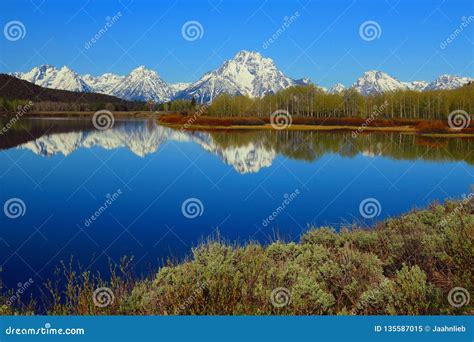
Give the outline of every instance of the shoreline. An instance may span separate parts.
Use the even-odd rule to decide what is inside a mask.
[[[430,120],[380,119],[379,123],[386,121],[391,123],[401,121],[401,124],[389,125],[375,125],[365,124],[365,120],[360,118],[337,118],[315,119],[313,124],[311,118],[294,118],[295,123],[283,129],[276,129],[268,122],[270,118],[250,117],[227,117],[185,116],[173,112],[113,111],[113,115],[119,119],[154,119],[160,125],[174,129],[190,131],[253,131],[264,130],[287,131],[348,131],[357,134],[386,132],[435,138],[474,138],[474,133],[452,130],[448,128],[449,132],[440,132],[439,127],[430,132],[428,127],[425,132],[415,126],[420,123],[439,123],[439,121]],[[30,112],[20,116],[26,118],[73,118],[91,118],[95,112]],[[15,113],[2,112],[0,117],[14,117]],[[321,121],[325,122],[338,121],[338,124],[317,124]],[[364,122],[362,124],[353,124],[356,120]]]
[[[362,134],[365,132],[379,132],[398,133],[410,135],[415,135],[425,137],[456,138],[474,138],[474,134],[466,133],[423,133],[418,131],[415,127],[407,126],[395,126],[391,127],[367,127],[356,134]],[[269,124],[263,125],[253,125],[255,126],[245,125],[217,126],[207,125],[191,125],[185,128],[181,125],[157,121],[159,124],[163,126],[175,129],[183,129],[189,131],[204,131],[249,130],[273,130],[278,131]],[[311,125],[291,125],[291,126],[280,131],[358,131],[361,126],[333,126]]]
[[[432,131],[434,132],[423,131],[415,126],[423,120],[415,121],[411,124],[389,125],[385,126],[355,125],[353,123],[328,125],[300,123],[291,124],[283,129],[275,129],[270,123],[256,124],[234,124],[232,121],[238,122],[244,119],[251,121],[263,120],[261,118],[253,117],[231,118],[233,117],[215,118],[211,118],[212,121],[227,121],[231,124],[217,124],[193,123],[202,118],[206,121],[207,117],[200,117],[196,118],[184,116],[179,117],[168,114],[157,117],[157,121],[160,125],[175,129],[191,131],[218,131],[259,130],[292,131],[349,131],[358,135],[370,132],[378,132],[397,133],[424,137],[441,138],[474,138],[474,133],[457,131],[453,130],[446,132]],[[347,120],[349,121],[354,118],[341,118],[341,121]],[[170,119],[179,121],[181,122],[170,122]],[[296,121],[301,118],[296,118]],[[429,122],[431,120],[424,120]],[[390,121],[396,121],[396,119]]]

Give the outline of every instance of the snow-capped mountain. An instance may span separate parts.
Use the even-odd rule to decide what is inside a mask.
[[[11,75],[43,87],[57,89],[82,92],[88,92],[92,91],[91,87],[75,72],[69,68],[65,66],[59,69],[56,68],[50,65],[43,65],[34,68],[30,71],[25,73],[14,73]]]
[[[300,78],[302,79],[297,79],[293,80],[296,85],[309,85],[313,84],[309,78]]]
[[[419,91],[434,90],[446,90],[455,89],[461,87],[474,79],[467,77],[462,77],[451,75],[443,75],[431,82],[421,81],[403,82],[381,71],[368,71],[355,82],[352,87],[364,95],[369,95],[377,93],[380,93],[402,89],[407,89]]]
[[[125,77],[110,73],[106,73],[97,77],[92,76],[89,74],[83,75],[82,78],[90,87],[94,92],[112,95],[112,89],[119,85],[123,81]]]
[[[408,89],[406,84],[391,76],[384,72],[380,71],[371,70],[366,72],[360,77],[357,80],[352,87],[363,95],[365,96],[380,93],[402,89]]]
[[[199,80],[190,85],[187,89],[177,94],[178,97],[187,98],[195,97],[198,102],[202,103],[211,101],[220,94],[225,93],[232,95],[245,95],[251,97],[260,97],[266,94],[275,92],[297,84],[294,80],[286,76],[278,69],[270,58],[265,58],[257,52],[241,51],[232,59],[228,60],[220,67],[216,70],[207,73]]]
[[[424,81],[414,81],[410,82],[403,82],[409,90],[421,91],[425,90],[428,84],[428,82]]]
[[[453,75],[445,75],[440,76],[436,79],[427,85],[424,90],[445,90],[454,89],[462,86],[466,84],[471,81],[474,81],[474,79],[467,77],[461,77]]]
[[[172,96],[172,91],[166,82],[153,70],[147,69],[142,65],[134,70],[119,83],[115,87],[110,90],[110,94],[126,100],[131,100],[144,101],[151,100],[155,102],[165,102],[170,100]]]
[[[174,95],[181,91],[182,91],[189,87],[192,83],[188,82],[178,82],[180,83],[170,84],[169,83],[169,87]]]
[[[50,65],[44,65],[34,68],[28,72],[17,72],[9,74],[43,87],[84,92],[95,92],[119,97],[123,99],[144,101],[151,100],[158,103],[181,98],[193,98],[202,103],[212,101],[215,97],[223,93],[253,97],[260,97],[296,85],[314,85],[309,79],[293,79],[287,76],[276,67],[272,59],[263,57],[260,53],[242,50],[231,59],[224,62],[218,69],[209,72],[196,82],[168,84],[154,71],[141,66],[135,69],[128,76],[122,76],[111,73],[106,73],[97,77],[86,74],[81,76],[66,66],[59,69]],[[403,89],[409,89],[418,91],[443,89],[454,89],[474,80],[473,78],[448,75],[443,75],[431,82],[421,81],[404,82],[381,71],[369,70],[359,77],[352,87],[363,95],[368,95]],[[340,82],[328,89],[316,85],[322,91],[334,94],[340,93],[346,89]]]
[[[346,88],[343,84],[339,83],[335,83],[330,89],[329,87],[328,93],[333,94],[339,94],[345,91],[346,89]]]

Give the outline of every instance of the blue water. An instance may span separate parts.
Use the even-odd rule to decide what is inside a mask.
[[[20,198],[25,204],[24,216],[10,218],[0,211],[0,262],[4,289],[11,289],[31,278],[38,284],[52,277],[61,260],[69,261],[72,255],[85,269],[106,274],[109,262],[117,263],[123,255],[134,255],[133,269],[138,274],[147,274],[167,260],[181,260],[190,254],[192,248],[208,237],[217,235],[231,242],[243,243],[252,239],[266,243],[277,237],[296,240],[310,225],[339,227],[356,223],[364,225],[448,198],[460,198],[469,191],[473,182],[474,168],[470,156],[472,141],[447,142],[438,140],[427,143],[412,137],[404,137],[404,143],[399,145],[400,135],[363,136],[356,142],[350,139],[350,134],[334,133],[292,133],[289,138],[286,132],[240,133],[184,133],[157,126],[153,122],[142,120],[116,122],[114,128],[103,132],[74,122],[65,123],[58,120],[31,120],[26,128],[12,132],[3,140],[0,152],[0,201],[2,205],[11,198]],[[380,204],[379,216],[364,219],[358,206],[366,198],[375,198]],[[202,215],[188,219],[182,212],[182,203],[189,198],[198,199],[203,205],[197,209]],[[91,224],[84,223],[113,195],[114,200]],[[267,226],[262,222],[282,205],[286,195],[292,198]],[[233,143],[215,143],[230,138]],[[298,156],[302,149],[304,156]]]

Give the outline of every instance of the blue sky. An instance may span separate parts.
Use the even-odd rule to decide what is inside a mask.
[[[382,70],[404,81],[420,79],[431,80],[444,73],[474,77],[474,20],[468,20],[474,13],[474,0],[439,1],[435,0],[310,1],[306,0],[268,1],[232,0],[170,1],[132,0],[69,1],[51,0],[2,0],[0,7],[1,29],[10,21],[19,20],[27,30],[24,38],[12,42],[0,36],[0,72],[26,71],[39,64],[68,65],[80,74],[89,73],[97,75],[107,72],[125,74],[141,64],[155,70],[168,82],[193,81],[235,55],[240,50],[253,50],[273,59],[278,67],[292,78],[308,77],[314,82],[326,86],[339,82],[349,85],[366,70]],[[183,24],[191,20],[198,21],[203,27],[202,38],[192,41],[184,39],[181,31]],[[366,21],[375,21],[380,27],[380,37],[370,41],[362,39],[358,29]],[[107,17],[112,17],[119,12],[123,15],[87,50],[84,45],[104,27]],[[283,24],[286,17],[297,14],[297,18],[265,49],[264,44]],[[442,50],[441,44],[462,25],[463,19],[469,24]]]

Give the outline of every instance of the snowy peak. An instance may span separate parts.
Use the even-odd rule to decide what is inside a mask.
[[[474,79],[467,77],[461,77],[453,75],[449,75],[445,74],[440,76],[426,86],[425,90],[448,90],[457,88],[461,87],[471,81],[474,81]]]
[[[146,101],[150,100],[159,103],[182,98],[190,99],[194,97],[200,103],[212,102],[219,95],[225,93],[231,95],[242,95],[254,98],[277,92],[292,86],[301,85],[312,85],[323,91],[333,94],[339,94],[348,88],[338,82],[328,90],[312,83],[308,78],[294,79],[288,77],[278,69],[271,58],[267,58],[256,52],[243,50],[237,53],[233,58],[226,61],[217,69],[207,73],[194,83],[185,83],[167,84],[156,71],[140,66],[131,71],[127,76],[122,76],[111,73],[106,73],[97,77],[87,74],[82,76],[65,66],[59,69],[51,65],[42,65],[34,68],[28,72],[16,72],[9,74],[43,87],[82,92],[95,92],[114,96],[127,100]],[[382,71],[372,70],[365,72],[351,87],[365,96],[399,90],[413,90],[417,91],[434,90],[447,90],[461,87],[474,79],[452,75],[441,75],[432,82],[420,81],[403,82]]]
[[[113,88],[109,91],[114,95],[127,100],[138,101],[146,101],[150,100],[156,102],[162,102],[169,101],[172,95],[172,91],[164,80],[163,81],[157,72],[146,68],[143,65],[129,72],[131,73],[126,77]]]
[[[421,91],[425,90],[428,84],[428,82],[424,81],[413,81],[411,82],[405,82],[406,87],[410,90]]]
[[[404,83],[393,77],[384,72],[380,71],[371,70],[366,72],[354,83],[353,88],[365,96],[370,95],[402,89],[406,89],[407,87]]]
[[[462,77],[450,75],[442,75],[430,83],[423,81],[402,82],[395,78],[381,71],[369,71],[363,74],[354,84],[353,87],[363,95],[369,95],[404,89],[420,91],[431,90],[449,90],[458,88],[473,80],[468,77]]]
[[[92,91],[90,87],[76,72],[65,66],[63,66],[60,70],[50,65],[42,65],[34,68],[30,71],[25,73],[20,73],[14,74],[15,76],[43,87],[57,89],[82,92],[88,92]]]
[[[170,84],[169,83],[169,87],[173,93],[174,94],[175,94],[186,89],[187,88],[192,84],[188,82],[178,82],[180,83]]]
[[[278,69],[270,58],[264,58],[259,52],[240,51],[231,59],[224,62],[221,67],[211,72],[206,73],[203,77],[177,96],[187,98],[196,97],[200,103],[211,101],[220,94],[225,93],[232,95],[243,95],[251,97],[261,97],[268,93],[272,93],[296,84],[294,80],[286,76]]]
[[[343,84],[339,83],[335,83],[330,89],[329,87],[328,93],[333,94],[339,94],[345,91],[346,89],[346,88]]]
[[[302,79],[297,79],[293,80],[296,85],[301,85],[305,86],[307,85],[311,85],[313,84],[309,78],[300,78]]]
[[[100,76],[96,77],[87,74],[82,76],[82,79],[91,87],[94,92],[100,93],[107,94],[111,95],[112,94],[111,90],[115,87],[121,82],[122,82],[125,77],[110,73],[106,73]]]

